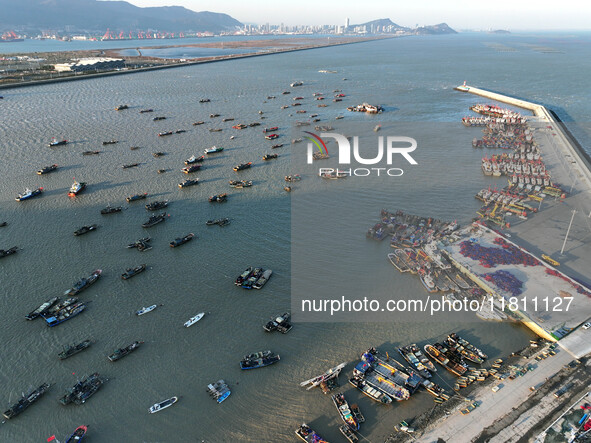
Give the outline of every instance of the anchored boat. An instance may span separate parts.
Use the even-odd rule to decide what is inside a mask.
[[[171,406],[177,402],[179,398],[175,396],[161,402],[155,404],[149,408],[149,413],[154,413],[159,412]]]

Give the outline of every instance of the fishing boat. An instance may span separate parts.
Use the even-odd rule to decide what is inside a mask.
[[[294,174],[296,175],[291,175],[285,176],[285,181],[288,182],[292,182],[299,181],[301,180],[301,176],[298,174]]]
[[[77,443],[81,441],[83,439],[87,432],[88,428],[86,425],[82,425],[77,427],[73,434],[67,439],[65,443]]]
[[[459,345],[472,352],[473,352],[483,359],[487,359],[488,357],[484,352],[464,339],[454,332],[448,335],[448,340],[458,343]]]
[[[357,377],[353,377],[349,379],[349,383],[353,386],[360,390],[363,394],[367,396],[373,400],[383,404],[392,404],[392,398],[387,394],[381,391],[376,389],[368,384],[364,379]]]
[[[15,199],[15,200],[19,202],[27,200],[35,197],[39,195],[43,192],[43,188],[39,187],[34,190],[32,190],[28,188],[22,193],[18,195]]]
[[[182,189],[183,188],[191,187],[192,186],[197,185],[199,184],[199,180],[198,178],[196,179],[188,179],[178,184],[178,187]]]
[[[91,375],[78,382],[71,388],[67,392],[64,396],[59,399],[60,403],[64,405],[71,403],[80,404],[84,404],[90,397],[96,393],[105,381],[97,372]]]
[[[339,427],[340,432],[344,435],[344,437],[351,443],[355,443],[359,441],[359,439],[354,432],[348,425],[344,424]]]
[[[108,145],[115,144],[119,143],[119,141],[114,139],[113,140],[105,141],[102,142],[103,145]]]
[[[304,83],[301,81],[296,81],[290,84],[291,87],[295,87],[302,86]]]
[[[140,194],[136,194],[126,197],[126,201],[129,202],[131,202],[141,200],[146,198],[148,194],[146,193],[141,194],[140,192]]]
[[[279,129],[276,125],[275,127],[264,128],[263,131],[263,133],[269,133],[275,131]]]
[[[138,274],[146,270],[146,264],[142,264],[132,268],[127,268],[126,270],[121,276],[122,279],[125,280],[129,279]]]
[[[53,327],[58,325],[76,316],[82,312],[86,308],[85,304],[80,302],[81,303],[76,303],[59,310],[56,314],[52,316],[48,316],[44,317],[45,320],[48,327]]]
[[[220,116],[220,114],[216,113],[212,113],[211,115],[210,113],[210,118],[215,118]]]
[[[180,129],[178,130],[176,130],[175,133],[178,134],[185,133],[186,131],[187,130]]]
[[[133,243],[128,244],[127,247],[128,248],[138,248],[142,245],[148,246],[147,245],[147,243],[151,241],[151,238],[149,237],[146,237],[139,239]]]
[[[241,286],[243,282],[249,278],[252,274],[254,270],[255,269],[251,266],[247,268],[246,269],[246,270],[237,277],[235,281],[235,285],[240,286]]]
[[[125,169],[133,168],[139,166],[140,163],[129,163],[131,164],[126,164],[122,165],[122,168]]]
[[[195,235],[192,233],[189,234],[181,238],[177,238],[170,242],[170,247],[176,247],[188,242],[192,240]]]
[[[431,273],[422,268],[418,272],[421,282],[427,291],[433,293],[431,292],[435,292],[438,290],[436,286],[432,276],[431,277]]]
[[[9,409],[2,413],[6,419],[10,419],[15,417],[21,413],[38,400],[46,393],[50,386],[49,384],[45,383],[36,389],[22,396],[16,403],[9,407]]]
[[[243,163],[233,167],[234,172],[235,171],[239,171],[250,168],[252,164],[252,162],[247,162],[249,163]]]
[[[411,269],[408,265],[398,254],[394,253],[388,253],[388,258],[392,265],[401,272],[407,272]]]
[[[92,155],[96,155],[100,154],[101,151],[84,151],[83,150],[82,155],[87,156]]]
[[[199,321],[204,317],[205,313],[204,312],[197,314],[198,315],[192,317],[187,321],[184,324],[184,326],[188,328],[189,327],[193,325]]]
[[[136,341],[131,344],[123,348],[118,348],[115,352],[108,356],[108,359],[112,362],[114,362],[120,359],[134,351],[140,347],[144,342],[140,341]]]
[[[152,211],[162,209],[168,206],[168,200],[163,200],[165,201],[154,201],[147,204],[145,206],[146,209]]]
[[[242,282],[241,287],[247,289],[252,289],[253,284],[255,284],[258,279],[262,276],[264,271],[263,268],[257,267],[252,272],[248,278]]]
[[[191,156],[191,157],[186,160],[185,160],[184,164],[187,165],[193,164],[196,163],[203,162],[205,158],[206,157],[202,155],[202,156],[197,157],[194,155]]]
[[[222,128],[211,128],[210,127],[209,132],[221,132],[222,130]]]
[[[155,404],[150,407],[149,410],[150,413],[156,413],[161,411],[171,406],[177,402],[179,398],[175,396],[161,402]]]
[[[121,105],[117,105],[119,106],[115,107],[115,110],[120,111],[120,110],[124,110],[129,108],[129,106],[125,104]]]
[[[437,372],[437,368],[435,366],[421,351],[419,347],[415,344],[412,344],[408,346],[409,349],[422,364],[432,373]]]
[[[100,213],[103,215],[106,215],[119,212],[123,211],[121,206],[113,207],[109,205],[105,208],[101,209]]]
[[[212,154],[221,152],[225,149],[222,147],[212,146],[212,147],[205,149],[204,152],[206,154]]]
[[[266,154],[261,158],[266,161],[278,158],[278,154]]]
[[[153,226],[166,220],[167,216],[167,214],[165,213],[161,213],[161,214],[150,216],[150,217],[147,222],[143,223],[142,226],[144,228],[148,228]]]
[[[69,296],[76,295],[96,282],[102,274],[102,270],[97,269],[87,278],[83,278],[78,281],[72,288],[64,292],[64,295]]]
[[[97,225],[95,224],[92,225],[84,226],[74,231],[74,235],[77,236],[79,236],[87,233],[97,229]]]
[[[446,354],[447,351],[448,350],[441,345],[437,343],[433,345],[427,344],[424,348],[426,354],[433,358],[435,361],[443,366],[449,371],[456,375],[461,376],[465,374],[467,370],[466,366],[458,362],[450,360]]]
[[[419,360],[414,354],[409,346],[404,346],[397,349],[404,359],[417,371],[421,377],[426,378],[431,378],[431,374],[425,366]]]
[[[46,313],[59,299],[59,297],[53,297],[40,305],[39,307],[32,311],[24,317],[28,320],[33,320]]]
[[[298,437],[302,440],[307,443],[328,443],[328,441],[324,439],[319,435],[311,428],[307,424],[303,423],[295,432]]]
[[[270,278],[272,274],[272,270],[268,269],[262,273],[262,274],[256,281],[256,282],[252,284],[252,288],[256,289],[260,289],[267,283]]]
[[[230,187],[231,187],[240,189],[246,187],[251,187],[253,183],[252,181],[240,180],[231,180],[229,181]]]
[[[268,332],[272,332],[276,330],[284,334],[288,332],[292,329],[292,325],[289,321],[290,317],[290,313],[287,312],[282,315],[272,319],[263,326],[263,329]]]
[[[54,165],[46,166],[37,171],[37,174],[40,175],[46,174],[50,173],[54,171],[58,168],[58,165],[56,164],[52,164]]]
[[[283,147],[283,143],[279,143],[281,144],[276,144],[271,146],[272,149],[274,149]]]
[[[145,110],[140,110],[139,113],[149,113],[153,112],[153,109],[143,109]]]
[[[0,249],[0,258],[4,258],[5,257],[16,253],[20,249],[16,246],[6,250]]]
[[[164,120],[167,118],[164,116],[156,116],[158,117],[154,117],[153,120],[154,121],[159,121]]]
[[[50,142],[48,146],[51,147],[59,146],[68,144],[68,141],[64,139],[60,140],[56,140],[54,137],[51,142]]]
[[[359,430],[359,423],[352,413],[348,403],[342,393],[337,393],[332,396],[332,400],[339,414],[346,425],[351,429],[355,431]]]
[[[206,225],[210,226],[214,225],[225,226],[231,223],[229,218],[221,218],[223,219],[208,220],[206,223]]]
[[[211,100],[208,98],[202,98],[204,99],[200,99],[199,102],[200,103],[209,103]]]
[[[139,316],[143,315],[152,311],[157,308],[158,305],[155,304],[148,307],[143,307],[137,311],[136,310],[136,315]]]
[[[245,370],[259,368],[271,365],[279,361],[281,356],[275,354],[271,351],[262,351],[245,356],[240,362],[240,369]]]
[[[167,154],[164,152],[154,152],[152,155],[156,158],[162,157],[163,156]]]
[[[320,385],[322,383],[337,377],[345,366],[347,363],[342,363],[329,369],[322,374],[300,383],[301,387],[308,385],[306,389],[309,390],[315,387]]]
[[[80,182],[74,181],[69,190],[68,195],[69,196],[71,197],[76,196],[86,188],[86,182]]]
[[[59,359],[62,360],[66,359],[88,348],[92,344],[91,340],[86,340],[82,342],[77,344],[71,344],[58,354]]]
[[[187,166],[181,169],[182,172],[186,174],[189,174],[197,171],[203,166],[200,164],[192,164],[194,165]]]
[[[279,135],[275,133],[267,135],[265,135],[265,139],[269,140],[273,140],[279,138]]]
[[[223,194],[214,195],[209,197],[208,200],[210,202],[217,202],[219,203],[227,201],[227,194],[225,193],[221,193]]]
[[[158,135],[160,137],[168,136],[173,134],[173,132],[171,131],[161,131],[163,132],[159,132]]]

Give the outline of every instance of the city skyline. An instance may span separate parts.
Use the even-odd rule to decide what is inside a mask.
[[[458,0],[443,3],[432,0],[422,0],[413,4],[383,0],[375,0],[361,9],[358,4],[338,2],[334,0],[328,0],[320,4],[307,0],[302,0],[290,10],[283,4],[266,0],[257,0],[247,3],[234,1],[218,2],[210,0],[197,1],[193,0],[130,0],[129,2],[139,7],[162,6],[182,6],[195,11],[208,11],[228,14],[246,24],[282,23],[287,26],[302,25],[343,24],[349,19],[351,25],[364,23],[375,19],[388,18],[401,26],[410,27],[430,25],[444,22],[455,29],[561,30],[590,30],[587,18],[591,12],[591,6],[570,0],[564,0],[558,9],[553,5],[526,0],[518,3],[502,0],[492,3],[475,4],[466,0]]]

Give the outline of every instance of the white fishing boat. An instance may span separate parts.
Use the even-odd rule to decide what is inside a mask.
[[[189,320],[184,323],[184,326],[188,328],[189,327],[201,320],[205,314],[206,313],[200,313],[195,316],[190,318]]]
[[[159,403],[157,403],[150,407],[149,410],[150,413],[155,413],[167,408],[171,406],[178,401],[178,397],[174,397],[170,398]]]
[[[345,366],[347,363],[342,363],[329,369],[323,374],[300,383],[300,386],[304,387],[304,386],[308,385],[307,390],[311,389],[319,385],[324,381],[337,377]]]
[[[136,315],[140,316],[152,311],[157,308],[157,305],[155,304],[148,307],[142,307],[140,310],[136,311]]]

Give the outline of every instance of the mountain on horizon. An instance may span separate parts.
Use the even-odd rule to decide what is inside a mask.
[[[392,22],[390,18],[383,18],[356,25],[351,25],[350,27],[366,26],[368,30],[373,26],[379,27],[390,26],[394,29],[421,35],[450,34],[458,33],[445,23],[440,23],[440,24],[424,26],[415,28],[405,27]]]
[[[124,30],[158,30],[168,32],[217,32],[229,30],[242,26],[240,22],[226,14],[205,11],[197,12],[178,6],[154,7],[138,7],[124,1],[69,0],[0,0],[0,8],[3,12],[1,27],[7,30],[12,29],[43,30],[51,29],[58,30],[64,29],[86,31],[103,31],[108,28],[113,31]]]

